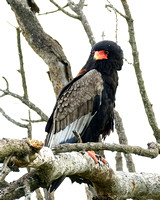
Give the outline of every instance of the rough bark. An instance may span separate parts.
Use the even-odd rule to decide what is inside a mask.
[[[67,144],[67,143],[62,145],[58,145],[54,148],[52,149],[54,153],[58,153],[76,151],[80,151],[85,150],[83,151],[95,150],[93,151],[102,150],[107,150],[120,152],[127,153],[133,153],[137,155],[153,158],[157,157],[159,154],[160,149],[160,145],[155,143],[149,143],[148,145],[148,149],[145,149],[138,146],[134,146],[121,144],[114,144],[104,143],[98,142],[100,143],[95,143],[89,142],[91,143],[83,143]]]
[[[16,139],[8,139],[4,138],[0,140],[0,163],[2,163],[6,157],[13,156],[15,156],[20,159],[21,157],[21,161],[23,160],[28,163],[32,161],[28,158],[35,155],[36,151],[37,152],[42,148],[43,144],[43,143],[36,140],[24,139],[20,140]],[[32,158],[34,159],[36,157]],[[29,159],[27,160],[26,160],[27,158]]]
[[[61,90],[72,78],[72,76],[69,62],[66,57],[60,44],[50,36],[46,33],[44,31],[36,17],[28,5],[26,0],[22,1],[16,0],[7,0],[16,16],[16,18],[22,31],[23,35],[29,44],[32,48],[44,61],[49,67],[49,75],[51,80],[53,84],[53,86],[56,96],[58,95]]]
[[[32,170],[33,171],[25,175],[18,180],[11,183],[6,187],[1,188],[0,199],[7,200],[18,198],[25,195],[26,187],[30,188],[30,191],[34,191],[36,189],[40,187],[47,187],[49,183],[63,175],[66,176],[77,175],[83,178],[88,179],[92,182],[97,193],[100,198],[105,199],[109,197],[113,199],[123,199],[130,198],[147,199],[151,198],[156,199],[160,199],[160,175],[156,174],[138,173],[114,172],[112,169],[100,161],[97,165],[90,156],[85,152],[80,152],[62,153],[55,156],[50,149],[45,147],[40,150],[38,155],[34,161],[29,163],[28,166],[36,169]]]

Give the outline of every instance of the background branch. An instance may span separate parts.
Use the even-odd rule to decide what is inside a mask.
[[[94,36],[89,23],[82,9],[84,9],[82,8],[84,7],[79,4],[75,4],[73,1],[69,0],[68,0],[68,4],[71,9],[77,14],[80,20],[87,35],[90,43],[92,47],[96,42]],[[84,2],[83,3],[84,5]]]
[[[52,2],[58,9],[59,10],[61,11],[68,16],[76,19],[78,19],[80,18],[76,15],[74,15],[68,12],[64,9],[64,7],[59,6],[55,1],[51,0],[49,1]],[[68,7],[68,4],[67,5]],[[65,5],[65,7],[66,7],[66,6]]]
[[[116,110],[114,110],[115,126],[119,139],[119,143],[122,144],[128,145],[128,141],[127,137],[125,133],[125,129],[124,129],[122,120],[119,114]],[[133,172],[137,171],[135,169],[135,165],[133,161],[132,156],[131,154],[126,154],[125,152],[124,156],[126,160],[126,164],[129,172]],[[117,158],[117,160],[118,158],[121,163],[121,158],[120,154],[116,155],[118,156]]]
[[[24,94],[24,98],[28,100],[29,100],[28,95],[27,86],[24,67],[23,60],[23,58],[21,44],[20,33],[20,29],[18,28],[16,28],[17,36],[17,40],[18,52],[20,65],[20,69],[19,71],[21,75],[22,79],[22,83]]]
[[[2,108],[0,108],[0,112],[7,120],[16,125],[22,128],[27,128],[28,130],[28,125],[27,124],[23,124],[19,122],[18,122],[10,117],[11,116],[8,116]]]
[[[152,108],[152,104],[151,104],[147,94],[142,76],[141,69],[140,70],[139,54],[137,48],[137,46],[135,36],[133,20],[129,7],[129,6],[126,0],[121,0],[125,13],[127,17],[126,20],[128,25],[129,39],[130,37],[129,41],[131,46],[133,58],[133,63],[139,87],[140,92],[144,106],[146,114],[148,118],[149,123],[154,133],[154,135],[158,143],[159,142],[160,144],[160,129],[159,129],[156,121],[154,112]]]
[[[46,121],[48,120],[48,116],[39,108],[34,104],[28,100],[24,98],[24,97],[14,93],[8,90],[6,90],[0,89],[0,91],[7,95],[9,95],[20,100],[20,101],[31,109],[35,111],[38,115],[40,115],[43,120]]]

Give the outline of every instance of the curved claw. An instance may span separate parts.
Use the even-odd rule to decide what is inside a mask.
[[[94,151],[89,151],[87,152],[89,156],[91,156],[93,160],[94,160],[96,164],[100,162],[98,161],[101,161],[105,164],[109,166],[109,165],[106,159],[101,156],[97,154],[96,155]]]
[[[92,157],[92,158],[95,162],[97,165],[98,161],[98,160],[94,151],[89,151],[87,152],[90,157]]]

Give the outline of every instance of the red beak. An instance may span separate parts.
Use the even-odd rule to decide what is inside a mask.
[[[97,60],[108,59],[108,55],[109,54],[105,53],[105,50],[101,50],[99,51],[95,51],[94,54],[94,59]]]

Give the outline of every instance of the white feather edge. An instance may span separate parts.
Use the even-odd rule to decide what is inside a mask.
[[[70,139],[75,138],[75,136],[73,132],[74,131],[76,131],[80,136],[84,130],[88,125],[92,119],[94,115],[92,116],[91,117],[91,112],[87,114],[76,120],[67,126],[65,127],[66,128],[60,131],[55,134],[53,134],[52,132],[51,137],[49,141],[48,147],[51,148],[59,144],[64,143],[68,140],[72,140]]]

